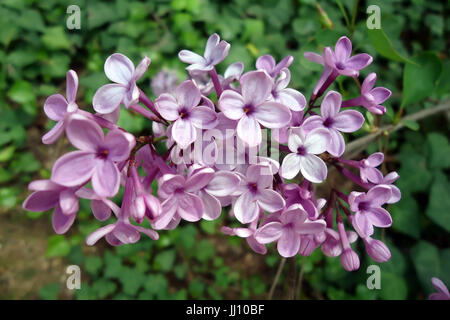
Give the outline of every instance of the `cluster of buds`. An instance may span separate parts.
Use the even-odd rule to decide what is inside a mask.
[[[376,76],[373,72],[363,81],[360,97],[343,101],[340,93],[326,90],[338,76],[359,77],[359,72],[373,61],[368,54],[351,55],[353,46],[347,37],[340,38],[334,49],[326,47],[321,55],[306,52],[305,57],[324,66],[323,72],[308,102],[301,92],[288,87],[291,77],[289,68],[294,59],[289,55],[278,63],[269,55],[258,57],[255,70],[245,72],[242,62],[232,63],[221,76],[215,67],[226,58],[231,46],[214,34],[208,39],[203,56],[187,50],[179,52],[179,58],[188,65],[188,79],[177,85],[177,78],[163,70],[151,83],[157,97],[153,102],[136,84],[150,65],[150,59],[145,56],[136,68],[130,59],[119,53],[112,54],[105,62],[105,74],[113,82],[99,88],[93,98],[94,114],[80,109],[76,102],[78,76],[72,69],[67,73],[66,98],[59,94],[51,95],[44,104],[45,115],[58,123],[41,140],[46,144],[51,144],[64,134],[77,150],[65,154],[54,163],[50,179],[34,181],[28,186],[33,192],[24,203],[24,208],[31,211],[44,211],[53,208],[53,227],[57,234],[64,234],[73,224],[78,211],[80,198],[90,200],[93,216],[100,221],[106,221],[113,215],[115,222],[104,226],[90,234],[85,241],[91,246],[103,237],[113,246],[138,242],[142,233],[157,241],[160,230],[175,229],[182,221],[217,220],[224,211],[234,221],[232,226],[222,226],[223,234],[245,238],[255,253],[266,254],[268,243],[276,242],[279,254],[284,257],[307,256],[320,247],[324,254],[331,257],[339,256],[344,269],[351,271],[359,268],[359,258],[350,245],[359,238],[363,239],[368,255],[377,262],[384,262],[390,258],[390,251],[382,241],[373,238],[374,227],[386,228],[392,225],[391,215],[381,206],[399,201],[401,193],[392,183],[399,177],[394,171],[385,176],[377,168],[385,159],[381,152],[359,161],[342,158],[346,146],[343,134],[358,131],[364,123],[363,114],[349,107],[363,107],[375,114],[383,114],[386,110],[381,104],[392,94],[387,88],[374,88]],[[117,125],[121,105],[142,115],[152,122],[152,134],[136,137]],[[361,188],[348,194],[335,185],[327,199],[316,197],[314,186],[327,180],[328,166],[333,166],[344,176]],[[120,206],[111,200],[123,187],[123,196]],[[158,142],[166,143],[167,151],[158,153],[156,146]],[[157,195],[151,192],[155,181],[158,187]],[[319,106],[315,102],[323,96]]]

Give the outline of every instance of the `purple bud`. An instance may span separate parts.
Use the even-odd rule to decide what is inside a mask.
[[[342,254],[341,253],[340,259],[342,266],[348,271],[354,271],[358,269],[360,265],[360,261],[358,255],[350,248],[346,248]]]
[[[384,262],[388,261],[391,257],[391,254],[389,249],[382,241],[368,237],[364,239],[364,240],[366,247],[366,251],[371,258],[377,262]]]

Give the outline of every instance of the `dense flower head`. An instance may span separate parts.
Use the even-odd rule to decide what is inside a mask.
[[[270,243],[276,243],[276,249],[282,257],[307,256],[318,250],[328,257],[338,257],[346,270],[353,271],[360,267],[360,259],[353,245],[360,237],[368,255],[377,262],[388,261],[391,255],[388,246],[373,236],[376,228],[386,228],[392,225],[392,217],[383,206],[400,200],[402,192],[393,184],[399,177],[396,172],[386,172],[380,166],[384,160],[383,153],[378,152],[359,160],[345,159],[346,143],[363,125],[364,117],[359,111],[347,108],[363,106],[373,113],[382,114],[386,109],[380,105],[392,94],[387,88],[374,87],[376,75],[371,72],[362,84],[360,97],[343,101],[341,93],[328,89],[338,76],[358,77],[360,71],[373,61],[366,53],[352,55],[352,44],[348,38],[341,37],[333,49],[326,47],[322,54],[304,53],[307,58],[323,65],[324,70],[308,100],[302,92],[290,87],[292,56],[286,56],[278,63],[270,54],[259,57],[256,62],[256,69],[245,72],[243,62],[235,62],[225,67],[225,74],[218,74],[216,68],[228,55],[231,45],[214,33],[207,41],[202,56],[186,49],[179,52],[179,59],[189,65],[187,78],[179,83],[175,73],[164,71],[157,74],[151,82],[156,99],[152,101],[136,84],[149,67],[150,59],[145,56],[137,66],[124,54],[114,53],[105,60],[104,72],[111,82],[99,88],[93,98],[94,114],[83,110],[75,103],[79,79],[73,70],[67,71],[66,98],[59,94],[51,95],[44,104],[45,115],[58,123],[43,138],[43,143],[52,144],[65,132],[68,140],[75,149],[61,156],[55,163],[49,180],[36,180],[28,188],[33,191],[23,204],[25,210],[38,211],[53,209],[53,227],[58,234],[66,233],[76,220],[80,198],[90,202],[93,215],[98,221],[115,220],[91,233],[85,241],[89,246],[104,238],[112,246],[136,243],[143,233],[155,241],[159,238],[159,232],[176,228],[180,224],[216,220],[223,214],[227,215],[222,231],[227,235],[244,238],[252,250],[260,254],[268,253]],[[117,125],[121,105],[134,111],[151,121],[152,135],[135,136]],[[337,184],[327,177],[332,166],[359,189],[350,189],[347,184]],[[325,183],[331,187],[328,196],[316,190],[318,183]],[[161,141],[167,150],[155,147]],[[321,103],[315,103],[323,96]]]

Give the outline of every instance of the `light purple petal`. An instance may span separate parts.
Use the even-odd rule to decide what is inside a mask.
[[[237,127],[237,132],[240,139],[245,142],[251,147],[254,147],[260,144],[262,140],[262,135],[260,126],[257,120],[253,117],[243,116],[239,121]]]
[[[104,203],[103,201],[93,199],[95,200],[91,200],[91,207],[93,214],[97,220],[101,221],[105,221],[106,220],[111,216],[111,208]]]
[[[204,56],[206,60],[210,60],[210,58],[213,53],[215,49],[218,45],[220,40],[220,38],[218,34],[214,33],[208,39],[205,48],[204,52]]]
[[[229,52],[230,48],[230,44],[225,41],[222,40],[212,52],[211,56],[207,59],[211,65],[216,65],[223,61],[227,56]],[[206,54],[205,57],[207,57]]]
[[[375,101],[376,104],[380,104],[387,100],[391,95],[392,93],[389,89],[382,87],[377,87],[370,92],[373,97],[374,97]]]
[[[303,176],[308,180],[314,183],[319,183],[325,180],[327,173],[327,168],[325,164],[322,159],[312,154],[309,154],[300,158],[300,169]]]
[[[28,196],[23,205],[23,208],[29,211],[36,212],[40,212],[48,210],[54,207],[58,204],[59,196],[59,192],[52,190],[38,191],[34,192],[29,196]]]
[[[214,110],[211,110],[210,108],[203,106],[198,106],[194,108],[193,108],[190,114],[189,120],[191,121],[194,126],[200,129],[212,129],[218,124],[217,115]]]
[[[270,74],[274,68],[276,64],[276,62],[272,56],[268,55],[264,55],[260,57],[259,57],[256,62],[256,67],[257,69],[261,69],[266,71]]]
[[[99,240],[114,230],[115,226],[115,224],[110,224],[96,230],[87,236],[86,240],[86,244],[89,246],[91,246],[93,245]]]
[[[238,197],[233,207],[233,211],[236,218],[240,223],[246,224],[252,222],[258,218],[259,212],[259,208],[254,198],[249,191],[245,193]]]
[[[369,93],[372,89],[374,86],[377,79],[377,74],[372,72],[366,77],[362,84],[361,89],[362,94]]]
[[[70,102],[74,102],[76,99],[76,95],[78,88],[78,77],[75,71],[71,70],[69,70],[66,74],[66,93],[67,101]]]
[[[179,111],[180,107],[177,102],[175,98],[171,95],[167,93],[162,93],[155,101],[155,105],[158,111],[163,117],[165,119],[171,121],[173,121],[179,118]]]
[[[323,65],[324,63],[324,61],[321,55],[318,54],[313,52],[304,52],[304,57],[309,60]]]
[[[266,164],[256,164],[254,165],[250,165],[247,170],[246,172],[247,182],[252,183],[256,183],[257,185],[258,190],[261,190],[270,187],[272,184],[273,177],[273,173],[271,168],[272,167]]]
[[[308,234],[316,234],[322,232],[326,229],[326,224],[324,220],[317,220],[315,221],[306,221],[296,228],[296,232],[303,235]]]
[[[239,120],[244,114],[244,102],[243,98],[240,94],[235,91],[231,90],[225,90],[221,95],[218,104],[219,108],[227,118],[234,120]]]
[[[388,211],[382,208],[371,208],[370,211],[366,212],[370,221],[374,226],[383,228],[390,227],[392,224],[392,219]]]
[[[72,225],[75,219],[76,215],[75,213],[70,215],[66,215],[62,213],[61,208],[57,205],[53,213],[52,219],[52,223],[54,231],[58,234],[63,234],[67,232],[68,230]]]
[[[319,128],[317,129],[312,130],[314,131],[309,132],[304,142],[304,146],[307,152],[311,154],[320,154],[326,151],[328,146],[329,146],[331,140],[331,136],[330,135],[329,130],[323,128]]]
[[[345,141],[343,135],[337,130],[333,129],[329,129],[329,132],[331,136],[331,140],[327,149],[328,152],[332,155],[336,157],[340,156],[344,153],[345,149]]]
[[[364,162],[365,165],[373,168],[377,167],[383,163],[384,159],[384,154],[381,152],[378,152],[371,154]]]
[[[201,189],[202,189],[213,179],[214,175],[214,170],[211,168],[204,168],[200,170],[199,170],[187,179],[185,184],[186,186],[186,191],[191,192],[195,192]]]
[[[59,199],[59,205],[63,214],[68,215],[78,212],[79,206],[78,198],[71,189],[67,189],[60,192]]]
[[[350,39],[345,36],[342,36],[337,42],[335,46],[335,54],[338,61],[345,61],[350,57],[352,50],[352,44],[350,40]]]
[[[63,121],[58,121],[53,128],[42,137],[42,142],[45,144],[51,144],[55,142],[64,132],[65,126],[65,122]]]
[[[68,139],[72,145],[81,150],[96,153],[102,145],[104,137],[103,132],[101,128],[97,123],[93,121],[77,115],[74,115],[69,122],[66,129],[66,134]]]
[[[165,198],[169,197],[171,195],[178,189],[184,189],[185,185],[185,180],[183,176],[170,174],[165,174],[161,179],[159,182],[159,186],[158,191],[159,195]]]
[[[364,122],[364,116],[359,112],[355,110],[346,110],[339,113],[334,117],[333,128],[334,128],[342,132],[354,132],[360,129]]]
[[[432,285],[434,286],[436,290],[437,290],[441,293],[447,296],[447,299],[450,298],[450,295],[448,290],[445,284],[439,278],[433,277],[431,280]]]
[[[184,149],[192,143],[194,142],[197,136],[196,129],[189,120],[185,120],[180,118],[173,123],[172,132],[172,137],[179,146],[180,148]]]
[[[178,199],[178,208],[177,213],[180,215],[182,219],[192,222],[198,221],[202,218],[204,211],[204,206],[202,201],[200,197],[196,195],[190,193],[186,193]]]
[[[293,179],[299,173],[300,169],[300,156],[295,153],[291,153],[286,156],[283,160],[281,168],[281,174],[283,178],[288,179]]]
[[[241,84],[242,95],[244,99],[245,104],[252,104],[255,106],[260,104],[265,101],[270,94],[273,84],[272,79],[268,76],[266,72],[262,71],[252,71],[243,75],[240,80]]]
[[[200,101],[201,97],[200,91],[196,85],[190,80],[186,80],[177,87],[176,92],[176,96],[178,103],[181,108],[185,108],[189,110],[198,105]]]
[[[342,98],[341,94],[335,91],[329,91],[325,97],[324,98],[321,104],[321,114],[324,119],[329,118],[334,118],[338,113],[341,107],[342,99]]]
[[[112,161],[106,160],[104,161],[97,161],[96,169],[92,177],[92,185],[94,190],[99,196],[104,197],[110,197],[114,196],[118,192],[120,184],[120,174],[118,168]]]
[[[63,120],[67,110],[67,104],[68,104],[65,98],[60,94],[56,94],[49,96],[46,100],[44,106],[44,111],[49,118],[55,121],[58,121]]]
[[[94,95],[93,100],[93,107],[95,111],[102,114],[106,114],[110,113],[114,111],[118,108],[124,97],[126,95],[127,89],[125,86],[118,84],[108,84],[99,88]]]
[[[268,189],[264,190],[261,190],[258,195],[257,200],[258,203],[261,208],[266,211],[272,213],[280,210],[285,206],[285,202],[281,195],[275,191],[273,190]]]
[[[181,50],[178,55],[180,60],[186,63],[203,65],[206,63],[205,58],[191,51],[187,50]]]
[[[53,167],[52,171],[52,175],[51,179],[55,182],[62,185],[70,187],[78,185],[87,182],[91,177],[95,170],[96,162],[95,156],[92,152],[78,151],[74,151],[64,155],[56,161]]]
[[[361,53],[363,54],[359,54],[355,55],[346,61],[346,67],[353,70],[360,70],[366,67],[372,62],[373,58],[369,55],[365,53]]]
[[[143,75],[147,70],[151,62],[151,59],[146,56],[145,56],[138,65],[134,73],[134,80],[136,81],[142,77]]]
[[[254,235],[255,238],[259,243],[264,244],[273,242],[277,240],[281,237],[282,233],[282,224],[279,222],[270,222],[261,227],[262,228],[257,229]]]
[[[178,208],[178,202],[176,198],[175,197],[171,197],[167,199],[161,204],[162,206],[162,210],[160,215],[156,218],[152,225],[154,229],[162,229],[167,227],[170,223],[176,212]]]
[[[209,183],[206,187],[205,191],[214,196],[220,197],[224,197],[232,194],[237,188],[241,179],[235,174],[230,172],[222,171],[218,171],[220,172],[215,173],[214,177]]]
[[[134,147],[136,143],[134,136],[126,132],[117,129],[109,131],[106,136],[104,142],[104,146],[108,151],[108,159],[112,161],[116,161],[118,162],[126,160],[129,156],[131,151]]]
[[[293,228],[284,228],[281,236],[277,244],[277,249],[281,256],[287,258],[295,256],[298,252],[300,247],[300,235],[296,234]]]
[[[384,185],[379,185],[372,188],[367,192],[367,197],[366,195],[365,201],[370,201],[372,207],[373,206],[378,207],[386,203],[390,198],[392,194],[391,190],[388,186]]]
[[[372,235],[374,231],[372,223],[370,222],[368,218],[364,213],[356,212],[353,217],[354,217],[353,221],[353,225],[355,229],[362,238],[364,238]]]
[[[304,110],[306,104],[306,100],[303,94],[296,90],[289,88],[287,88],[278,93],[278,97],[274,100],[281,103],[289,108],[290,110],[295,111],[300,111]]]
[[[204,206],[204,212],[202,218],[206,220],[211,221],[215,220],[220,216],[222,208],[219,200],[206,192],[201,192],[200,196],[203,202]]]
[[[242,62],[236,62],[228,66],[224,73],[224,78],[227,79],[233,79],[238,80],[244,69],[244,66]]]
[[[119,53],[115,53],[108,57],[105,63],[104,68],[106,76],[112,81],[126,86],[129,82],[133,80],[134,70],[135,70],[134,66],[132,62],[129,58],[124,55]]]
[[[280,103],[276,102],[269,101],[261,104],[257,107],[254,113],[254,117],[264,126],[268,128],[280,128],[285,126],[290,123],[291,118],[291,114],[288,107]]]

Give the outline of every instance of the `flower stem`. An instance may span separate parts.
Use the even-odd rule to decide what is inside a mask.
[[[286,258],[282,258],[280,262],[279,266],[274,279],[268,295],[268,300],[271,300],[273,296],[275,289],[279,279],[284,266],[286,261]]]
[[[217,94],[217,97],[220,98],[220,96],[222,93],[222,89],[218,76],[217,72],[214,67],[209,73],[213,82],[215,90]]]

